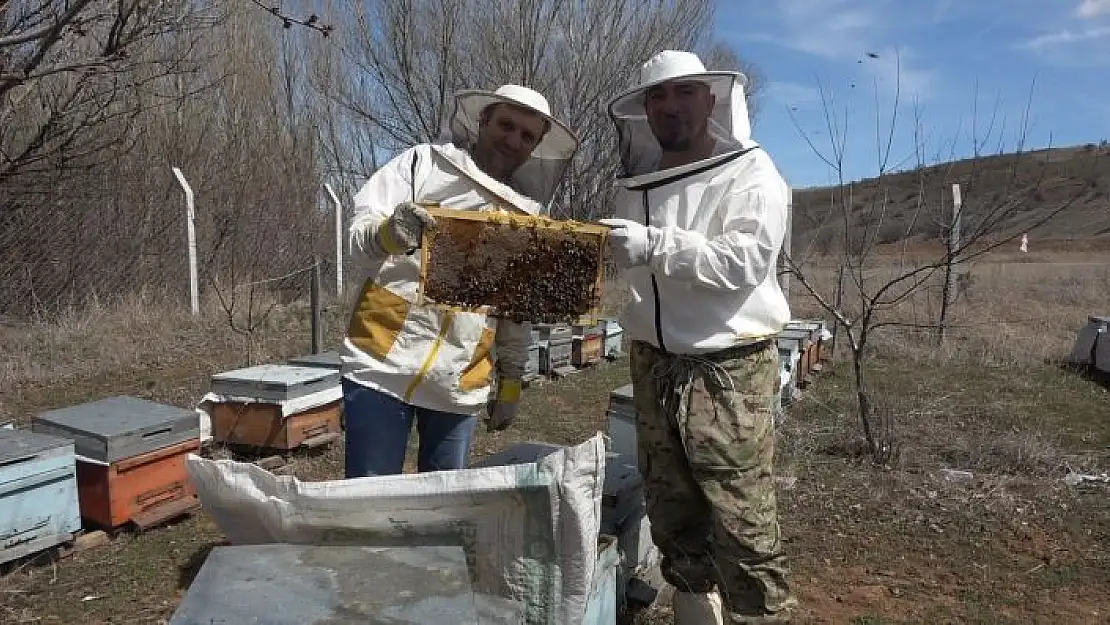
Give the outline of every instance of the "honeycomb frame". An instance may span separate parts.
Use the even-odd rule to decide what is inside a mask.
[[[493,316],[538,323],[594,323],[599,315],[604,283],[605,251],[609,228],[601,225],[493,210],[461,210],[424,205],[437,222],[435,228],[425,230],[421,243],[421,265],[418,301],[421,305],[455,311],[485,313]]]

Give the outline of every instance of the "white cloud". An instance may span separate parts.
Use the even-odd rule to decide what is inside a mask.
[[[1100,15],[1110,13],[1110,0],[1082,0],[1075,12],[1079,16],[1085,18],[1091,18]]]
[[[885,88],[892,88],[897,78],[905,94],[926,96],[935,78],[935,72],[914,67],[912,50],[900,49],[901,63],[897,61],[899,51],[888,42],[894,30],[903,23],[905,15],[885,14],[889,11],[904,13],[903,5],[882,0],[771,0],[768,14],[773,16],[773,33],[748,35],[744,38],[778,45],[828,60],[858,65],[864,76],[880,82]],[[934,9],[934,17],[941,18],[949,10],[950,0],[942,0]],[[878,58],[870,57],[868,53],[878,54]]]
[[[1052,33],[1043,34],[1023,43],[1019,47],[1037,51],[1045,49],[1083,42],[1087,42],[1110,37],[1110,26],[1091,28],[1078,31],[1066,29]]]
[[[850,0],[777,0],[777,5],[785,28],[783,44],[801,51],[828,58],[846,58],[861,54],[860,46],[868,39],[868,35],[882,26],[869,3],[861,3]]]

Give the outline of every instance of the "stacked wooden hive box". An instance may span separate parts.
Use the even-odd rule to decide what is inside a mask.
[[[572,363],[575,367],[582,368],[591,366],[601,361],[604,355],[604,330],[600,323],[595,324],[575,324],[572,328]]]
[[[315,448],[335,442],[341,430],[341,405],[342,395],[337,355],[317,355],[298,359],[303,364],[266,364],[224,372],[212,376],[210,392],[202,403],[211,420],[211,437],[213,442],[242,448],[287,452],[300,448]]]
[[[637,436],[636,429],[637,414],[633,401],[633,388],[630,384],[611,391],[607,413],[607,433],[609,444],[607,459],[606,485],[602,503],[602,524],[603,532],[616,536],[623,558],[618,583],[620,596],[639,603],[651,603],[652,595],[644,596],[643,592],[653,593],[663,586],[659,566],[661,557],[651,538],[650,523],[647,516],[642,477],[638,468]]]
[[[602,318],[599,323],[603,338],[603,346],[602,350],[604,358],[611,360],[618,358],[623,352],[623,344],[624,336],[623,329],[618,320],[613,318]]]
[[[114,529],[129,523],[143,529],[198,507],[195,490],[188,476],[185,464],[186,456],[200,450],[199,421],[195,411],[124,396],[119,396],[39,414],[32,420],[32,432],[70,441],[75,458],[75,472],[81,517],[103,529]]]
[[[1069,360],[1072,365],[1099,375],[1105,375],[1110,374],[1110,315],[1090,315],[1085,326],[1079,329]]]
[[[537,335],[538,359],[538,368],[539,374],[548,377],[556,375],[573,366],[573,330],[571,326],[566,324],[536,324],[535,328]]]

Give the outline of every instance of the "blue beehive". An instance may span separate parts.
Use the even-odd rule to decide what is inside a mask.
[[[73,441],[53,436],[13,429],[0,429],[0,564],[70,541],[73,534],[81,528],[77,493],[76,466]]]

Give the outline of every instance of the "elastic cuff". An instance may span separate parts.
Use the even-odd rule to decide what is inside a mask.
[[[386,220],[378,227],[377,234],[378,240],[382,248],[387,254],[394,255],[404,253],[406,250],[399,245],[394,239],[391,224],[391,220]]]
[[[498,384],[498,391],[497,398],[499,402],[516,403],[521,395],[522,385],[521,380],[516,378],[500,378]]]

